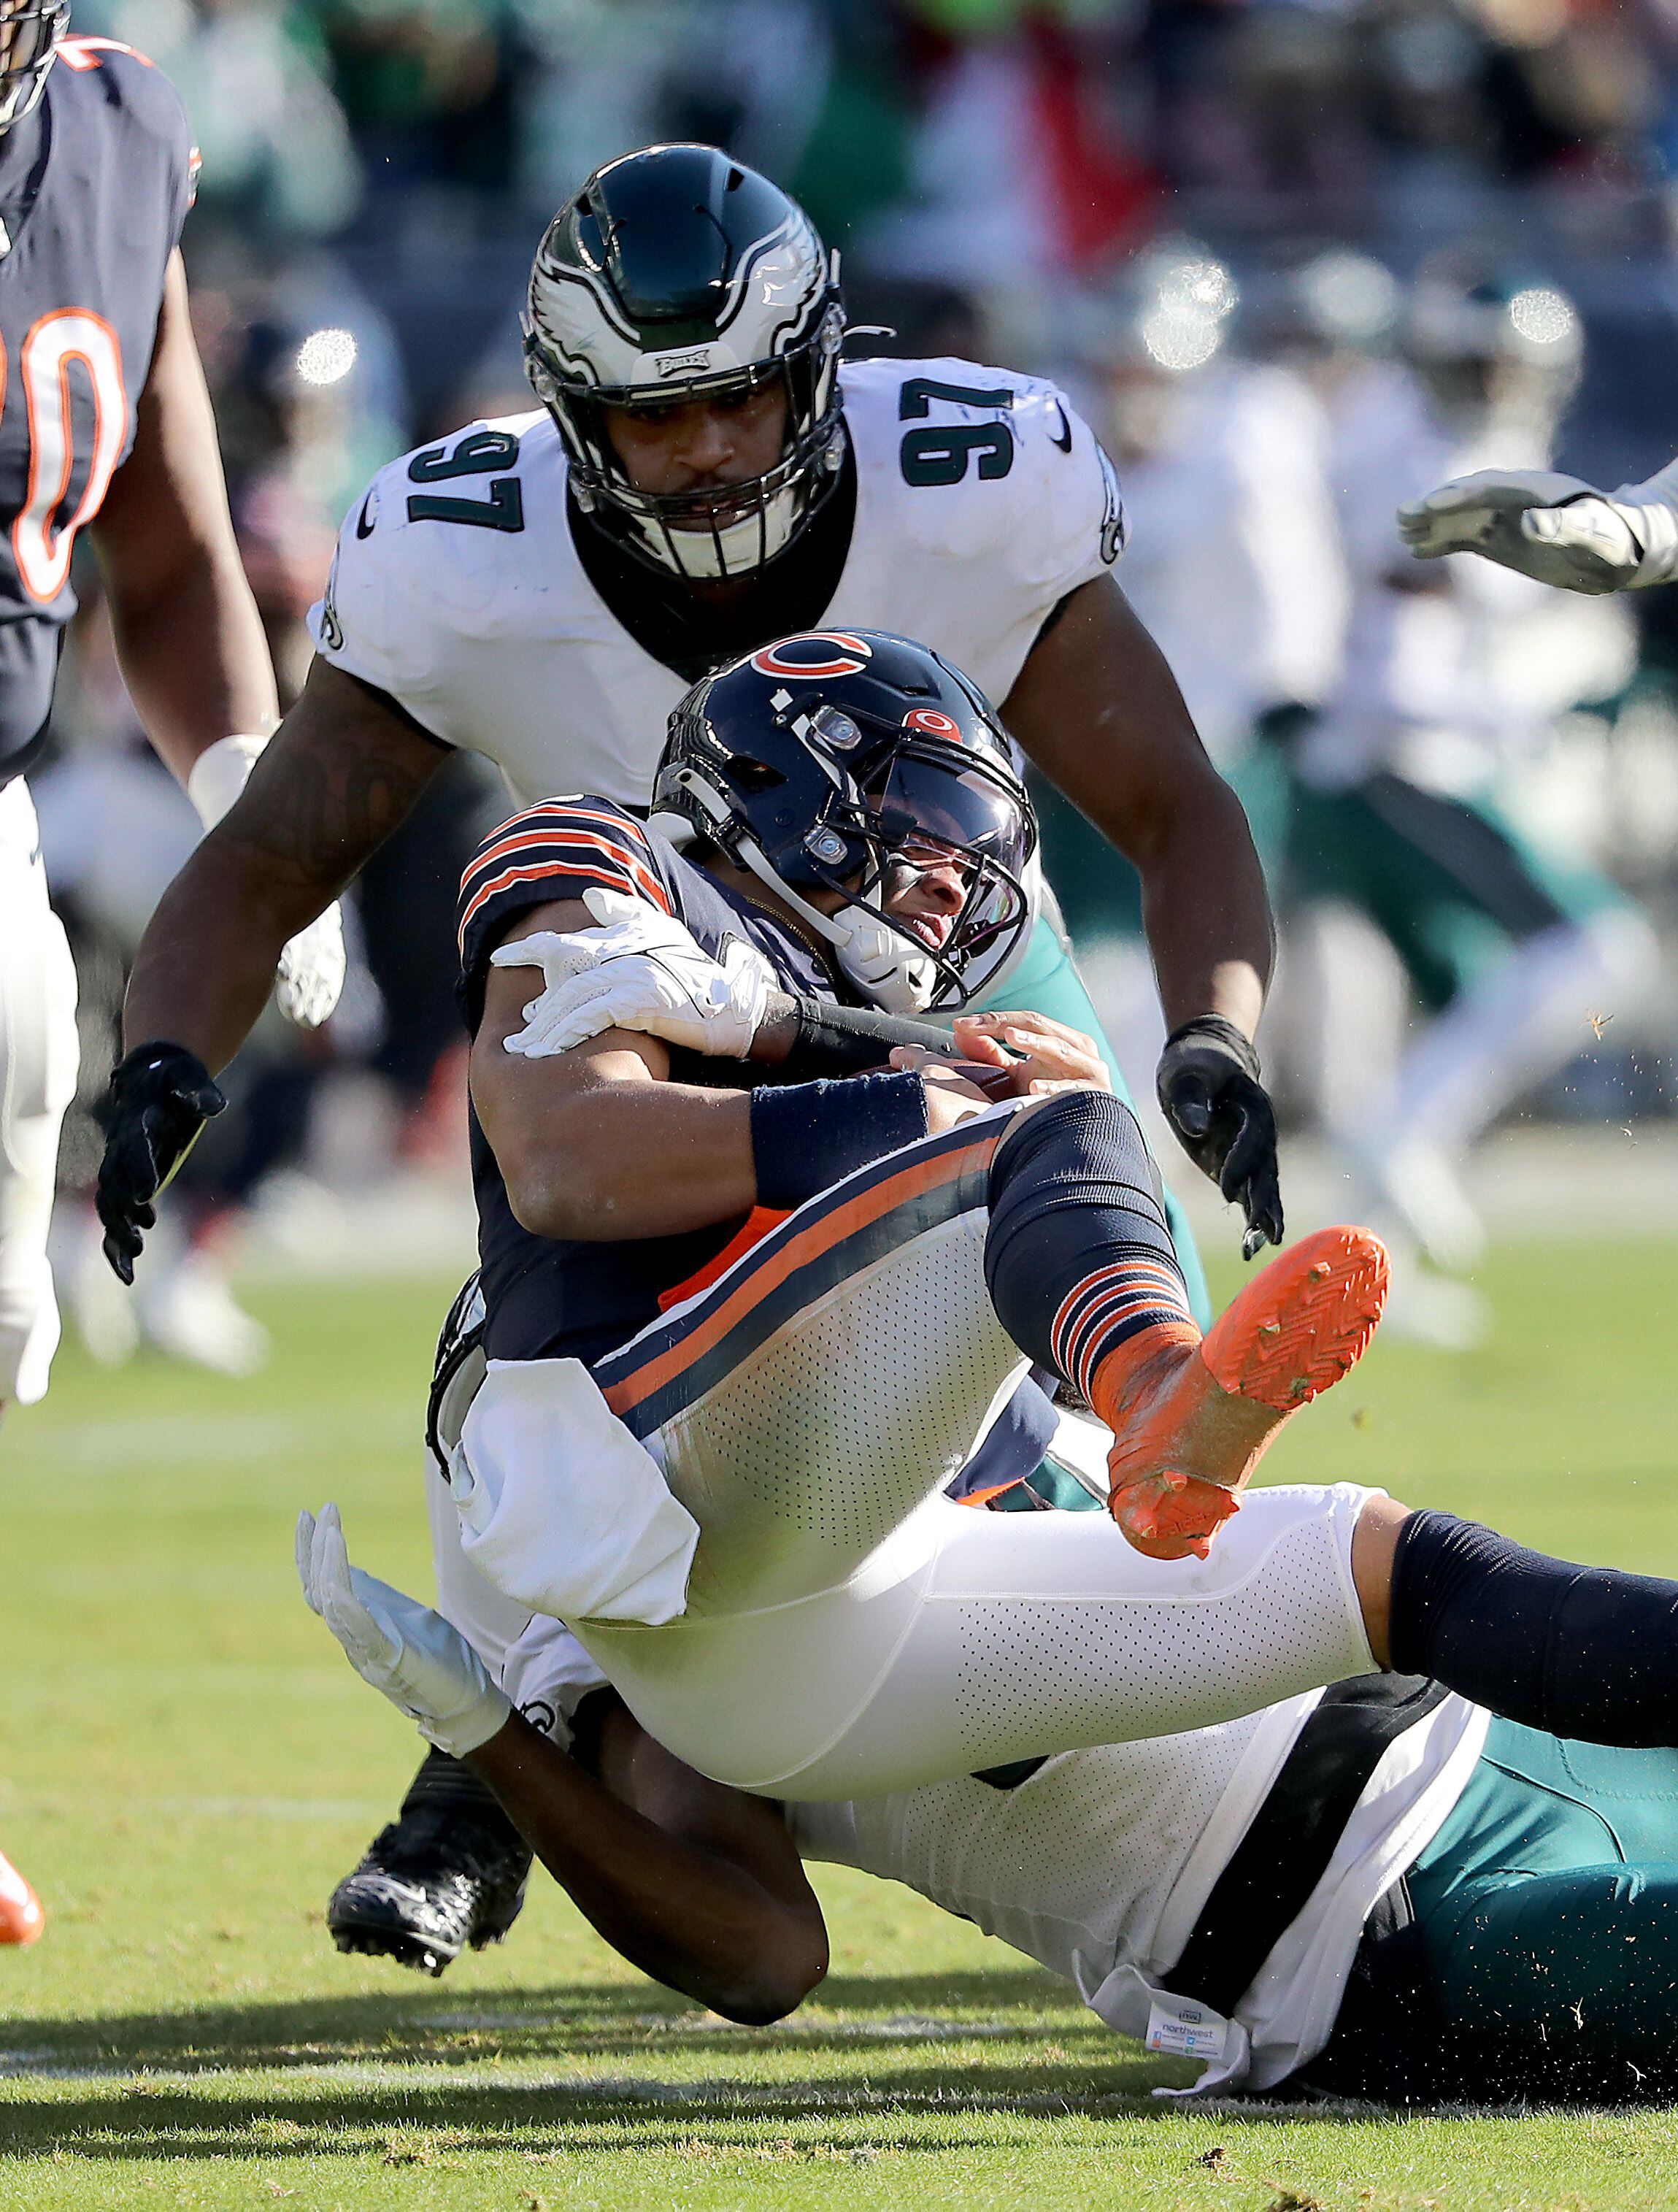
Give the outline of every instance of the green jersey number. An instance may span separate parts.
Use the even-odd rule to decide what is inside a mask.
[[[516,477],[502,475],[490,483],[488,501],[424,494],[410,495],[406,504],[409,521],[430,520],[514,532],[524,528],[521,484]],[[466,436],[451,451],[440,446],[417,453],[409,465],[409,477],[415,483],[430,484],[466,477],[491,475],[517,461],[519,441],[506,432],[482,430]]]
[[[912,486],[950,485],[963,481],[976,454],[978,478],[994,481],[1008,476],[1015,459],[1014,434],[1007,421],[988,424],[964,424],[908,430],[903,437],[899,455],[903,478]],[[1012,408],[1015,394],[1006,388],[989,389],[954,385],[918,376],[906,380],[900,388],[899,414],[902,422],[927,417],[933,398],[970,408],[1006,410]]]

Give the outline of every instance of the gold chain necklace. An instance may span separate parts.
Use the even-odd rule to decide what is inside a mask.
[[[755,888],[743,884],[730,887],[748,903],[793,935],[811,952],[830,979],[833,976],[832,949],[798,916],[769,902]]]

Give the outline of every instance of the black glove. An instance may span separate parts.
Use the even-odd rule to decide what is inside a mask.
[[[101,1116],[108,1134],[97,1186],[96,1207],[105,1228],[103,1251],[120,1281],[132,1285],[135,1261],[143,1246],[142,1231],[154,1227],[156,1217],[152,1200],[176,1171],[209,1119],[224,1110],[227,1100],[201,1061],[185,1048],[157,1040],[134,1048],[114,1070]]]
[[[1280,1246],[1284,1235],[1275,1110],[1259,1080],[1260,1063],[1254,1045],[1235,1024],[1219,1016],[1205,1015],[1186,1023],[1169,1037],[1155,1077],[1158,1098],[1168,1121],[1190,1158],[1219,1187],[1226,1200],[1241,1203],[1246,1222],[1242,1255],[1249,1261],[1266,1242]]]

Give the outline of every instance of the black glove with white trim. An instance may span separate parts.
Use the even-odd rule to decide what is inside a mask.
[[[143,1236],[156,1222],[153,1200],[179,1167],[208,1121],[225,1109],[227,1098],[200,1060],[180,1046],[155,1040],[131,1050],[114,1070],[102,1115],[107,1134],[97,1187],[96,1208],[106,1230],[102,1249],[114,1272],[125,1285],[131,1285]]]
[[[1250,1261],[1266,1242],[1279,1246],[1284,1236],[1275,1109],[1260,1081],[1259,1057],[1251,1042],[1234,1024],[1219,1016],[1205,1014],[1182,1025],[1168,1038],[1156,1075],[1158,1102],[1174,1133],[1195,1164],[1217,1184],[1227,1201],[1241,1204],[1245,1219],[1242,1255]]]

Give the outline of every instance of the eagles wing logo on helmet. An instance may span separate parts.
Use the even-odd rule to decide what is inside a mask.
[[[844,452],[837,371],[845,325],[831,258],[803,211],[767,179],[712,147],[667,144],[625,156],[598,169],[551,222],[535,258],[524,323],[526,366],[533,387],[560,429],[579,501],[642,560],[683,576],[703,579],[747,573],[781,553],[837,481]],[[780,458],[769,471],[742,482],[680,493],[655,493],[633,485],[609,435],[612,406],[658,407],[712,398],[728,401],[770,386],[785,393],[787,429]]]

